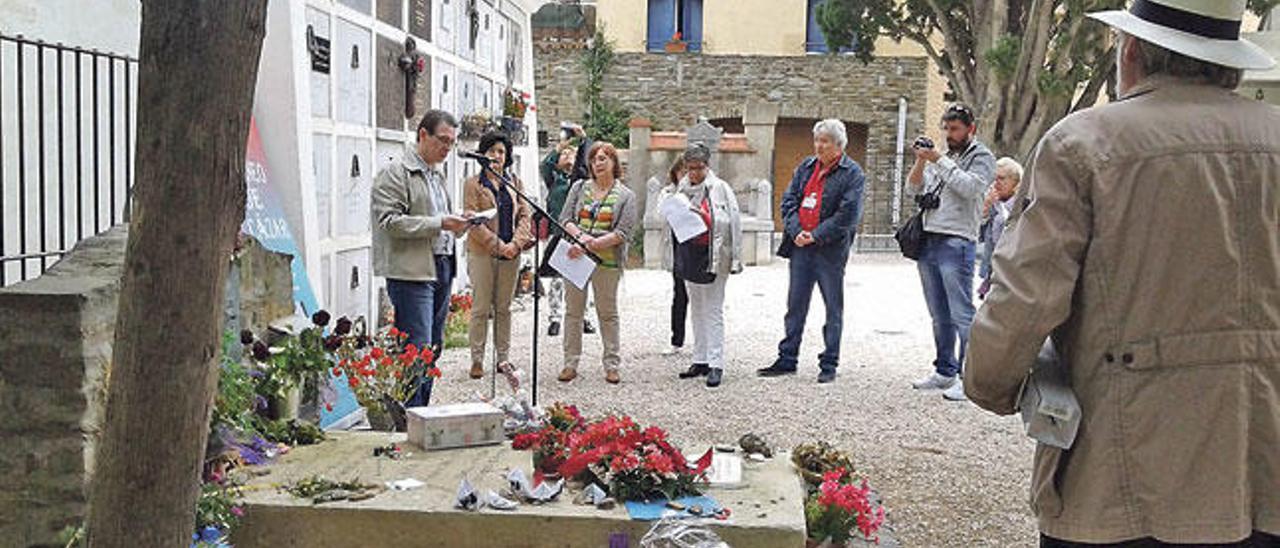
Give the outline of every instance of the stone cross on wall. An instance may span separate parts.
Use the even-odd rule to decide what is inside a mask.
[[[711,125],[706,118],[700,116],[696,124],[687,129],[687,141],[690,147],[696,143],[701,143],[707,146],[709,150],[713,152],[717,151],[722,138],[723,130]]]

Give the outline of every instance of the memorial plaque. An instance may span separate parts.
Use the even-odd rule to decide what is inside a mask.
[[[398,29],[403,29],[403,10],[404,0],[379,0],[377,4],[378,19],[384,23]]]
[[[420,39],[428,41],[432,41],[432,0],[409,0],[409,32]]]
[[[399,68],[399,57],[404,53],[404,45],[379,34],[377,39],[376,76],[376,110],[378,127],[402,131],[406,89],[406,73]]]
[[[433,88],[432,65],[431,59],[428,56],[423,64],[423,72],[418,75],[417,83],[413,99],[414,105],[415,119],[409,121],[411,126],[416,126],[417,118],[415,117],[420,117],[433,107],[432,102],[432,92]]]

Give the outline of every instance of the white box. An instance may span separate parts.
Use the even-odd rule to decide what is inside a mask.
[[[487,403],[468,403],[426,407],[414,407],[406,410],[408,437],[409,442],[428,450],[498,444],[504,440],[505,434],[503,427],[504,414],[501,410]]]

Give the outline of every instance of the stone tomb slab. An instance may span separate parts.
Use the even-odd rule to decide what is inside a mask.
[[[608,547],[611,534],[623,533],[634,548],[653,523],[630,520],[622,504],[609,511],[572,504],[575,493],[567,489],[556,502],[540,506],[522,504],[517,510],[505,512],[486,509],[474,512],[453,509],[455,494],[462,477],[467,477],[480,494],[490,489],[500,492],[505,483],[502,473],[515,466],[531,473],[531,453],[512,450],[509,444],[431,452],[406,445],[404,433],[334,433],[331,440],[315,446],[297,448],[270,466],[270,474],[254,479],[245,489],[245,518],[232,539],[237,547],[271,546],[342,547],[350,546],[481,547]],[[785,454],[761,464],[744,463],[742,489],[710,489],[707,493],[732,510],[728,521],[704,520],[724,541],[736,548],[773,548],[802,547],[805,543],[802,483]],[[414,477],[427,485],[410,491],[385,491],[368,500],[356,502],[343,501],[316,505],[275,488],[317,474],[329,479],[378,483]],[[411,454],[399,460],[372,457],[373,448],[395,442]]]

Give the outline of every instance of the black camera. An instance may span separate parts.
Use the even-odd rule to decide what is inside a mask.
[[[940,197],[934,192],[920,194],[915,196],[915,201],[918,207],[922,210],[930,210],[937,209],[940,205]]]
[[[933,141],[927,137],[922,136],[917,138],[913,144],[913,148],[922,149],[933,149],[935,146]]]

